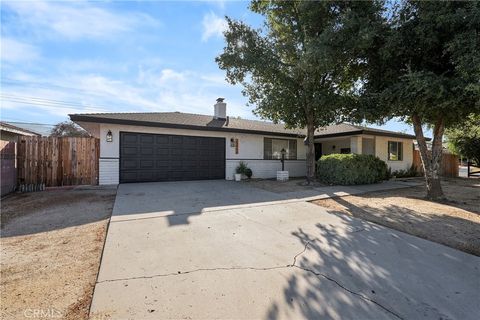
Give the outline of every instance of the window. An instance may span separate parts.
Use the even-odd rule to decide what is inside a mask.
[[[281,152],[284,148],[286,152],[285,159],[290,160],[297,160],[297,141],[294,139],[280,139],[264,138],[264,159],[266,160],[281,159]]]
[[[341,154],[350,154],[351,152],[351,148],[341,148],[340,151]]]
[[[388,160],[393,161],[402,161],[403,159],[403,144],[402,142],[388,141]]]

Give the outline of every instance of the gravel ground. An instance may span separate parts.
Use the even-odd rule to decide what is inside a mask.
[[[480,256],[480,181],[476,179],[466,179],[459,178],[442,180],[442,185],[449,202],[442,203],[424,200],[425,190],[423,186],[364,194],[356,196],[350,196],[314,201],[313,203],[325,207],[332,213],[345,214],[350,215],[417,236],[461,250],[465,252]]]
[[[3,199],[1,205],[1,319],[45,318],[82,319],[87,318],[109,219],[111,214],[117,188],[87,187],[57,189],[41,192],[10,195]]]

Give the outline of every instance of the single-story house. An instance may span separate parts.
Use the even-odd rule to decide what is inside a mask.
[[[70,118],[100,140],[99,185],[131,182],[193,180],[212,179],[233,179],[236,168],[240,161],[246,162],[256,178],[272,178],[276,176],[276,171],[281,170],[281,150],[286,149],[285,170],[288,170],[291,177],[306,176],[306,146],[304,142],[306,134],[304,129],[286,129],[284,125],[261,121],[241,119],[227,116],[226,104],[220,97],[214,106],[212,115],[203,115],[174,112],[150,113],[115,113],[71,114]],[[324,128],[315,132],[316,158],[333,153],[358,153],[375,155],[386,162],[392,170],[407,169],[412,165],[413,142],[414,136],[406,134],[369,128],[344,123]]]
[[[38,133],[21,127],[16,126],[12,124],[6,122],[0,121],[0,139],[4,141],[16,141],[19,136],[41,136]]]

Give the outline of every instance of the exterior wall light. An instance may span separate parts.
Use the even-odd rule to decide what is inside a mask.
[[[108,130],[106,137],[106,142],[112,142],[113,140],[113,135],[111,131],[112,130]]]

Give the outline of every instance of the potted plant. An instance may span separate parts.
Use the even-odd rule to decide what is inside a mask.
[[[238,166],[236,167],[235,180],[236,181],[241,181],[242,175],[245,175],[245,171],[248,169],[249,169],[246,163],[242,161],[240,161]]]

